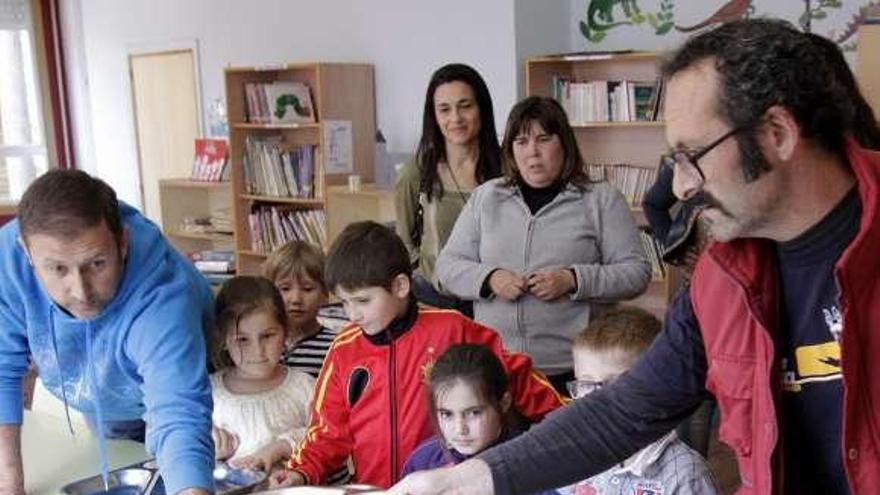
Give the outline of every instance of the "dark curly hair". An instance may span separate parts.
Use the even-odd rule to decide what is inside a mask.
[[[802,138],[811,140],[824,149],[840,157],[845,157],[845,137],[853,132],[865,112],[857,110],[858,89],[842,77],[838,51],[832,52],[826,47],[819,46],[814,36],[803,33],[786,21],[767,19],[747,19],[728,23],[690,39],[662,64],[661,75],[665,81],[705,60],[711,60],[719,76],[718,114],[733,128],[745,127],[736,137],[742,157],[743,174],[747,181],[752,181],[770,168],[758,145],[756,135],[766,111],[774,105],[780,105],[791,113],[799,126]]]
[[[422,132],[416,154],[420,175],[419,191],[425,193],[429,200],[435,196],[441,199],[444,190],[438,174],[438,163],[446,160],[445,139],[437,122],[434,106],[434,95],[439,85],[458,81],[466,84],[472,89],[480,113],[479,156],[475,173],[478,184],[501,175],[501,162],[499,145],[495,126],[492,100],[486,83],[476,70],[465,64],[456,63],[445,65],[436,70],[430,80],[425,96]]]

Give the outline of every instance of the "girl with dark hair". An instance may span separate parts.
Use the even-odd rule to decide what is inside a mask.
[[[502,364],[493,352],[485,346],[474,344],[458,344],[450,347],[441,355],[430,369],[428,377],[428,404],[438,435],[422,443],[409,457],[404,466],[403,475],[422,470],[457,464],[496,444],[504,441],[520,431],[517,415],[513,409],[508,384],[508,377]]]
[[[502,148],[505,177],[491,180],[475,189],[437,261],[436,274],[442,286],[463,299],[475,301],[475,319],[500,331],[506,348],[528,353],[559,391],[564,391],[564,383],[572,378],[571,340],[601,305],[637,296],[649,285],[651,272],[634,219],[622,194],[607,182],[589,182],[573,131],[561,106],[549,97],[529,97],[514,106],[509,116]]]
[[[434,264],[437,256],[445,243],[460,212],[474,187],[501,174],[501,161],[494,120],[493,106],[486,83],[474,69],[464,64],[447,64],[433,74],[427,89],[424,108],[422,134],[415,157],[404,164],[396,186],[397,232],[405,242],[416,270],[413,289],[417,299],[428,305],[458,309],[470,316],[473,312],[471,306],[436,290],[433,283]]]
[[[214,401],[213,432],[216,459],[229,459],[232,466],[269,471],[277,463],[291,456],[295,445],[304,435],[309,419],[309,406],[316,381],[306,373],[287,368],[281,361],[287,335],[287,315],[282,297],[271,281],[261,277],[238,276],[225,283],[216,298],[216,328],[214,358],[218,371],[210,376]]]

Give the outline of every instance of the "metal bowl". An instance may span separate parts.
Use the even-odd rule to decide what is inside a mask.
[[[108,477],[109,491],[105,491],[102,477],[98,475],[71,483],[62,487],[62,493],[69,495],[95,495],[99,494],[110,495],[141,495],[149,490],[155,473],[151,470],[138,467],[130,467],[117,470],[110,472]]]

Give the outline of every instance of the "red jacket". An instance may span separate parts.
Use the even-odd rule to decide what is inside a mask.
[[[385,488],[399,480],[405,460],[419,444],[434,435],[424,384],[425,374],[432,362],[450,346],[459,343],[479,343],[490,347],[501,359],[509,375],[511,392],[518,411],[533,420],[538,420],[564,402],[544,377],[532,368],[531,359],[524,355],[504,352],[500,338],[494,331],[452,311],[420,309],[412,326],[386,343],[377,345],[357,326],[348,327],[334,340],[317,381],[310,425],[288,467],[304,474],[310,485],[323,483],[327,474],[342,464],[350,454],[355,466],[355,481]]]
[[[781,366],[775,356],[774,341],[779,300],[773,243],[769,241],[744,239],[711,245],[696,267],[690,291],[690,295],[703,337],[708,364],[707,387],[716,397],[721,411],[720,438],[735,450],[742,481],[739,494],[782,494],[783,484],[778,411],[782,392]],[[880,219],[877,212],[880,190],[880,154],[864,150],[849,142],[848,157],[857,180],[862,206],[860,230],[835,265],[834,276],[839,288],[843,327],[841,349],[844,396],[841,452],[852,495],[880,495],[880,366],[868,359],[880,359]]]

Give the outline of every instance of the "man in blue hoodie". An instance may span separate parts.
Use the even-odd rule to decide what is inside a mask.
[[[118,202],[114,192],[107,184],[80,171],[53,170],[38,178],[25,193],[19,205],[18,218],[0,230],[0,476],[0,493],[25,494],[19,441],[22,419],[22,382],[30,357],[36,364],[43,383],[54,395],[83,413],[98,436],[146,439],[147,450],[156,455],[168,494],[213,492],[213,445],[211,437],[211,392],[206,371],[206,353],[203,329],[211,322],[212,296],[206,281],[163,237],[157,227],[128,205]]]

